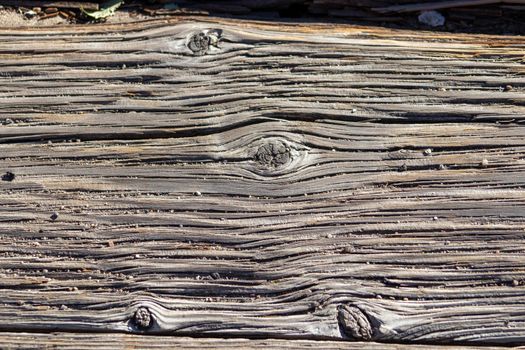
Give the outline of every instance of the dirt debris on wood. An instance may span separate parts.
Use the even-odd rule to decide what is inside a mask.
[[[6,11],[14,11],[25,21],[24,25],[35,25],[63,23],[80,23],[105,21],[114,22],[122,22],[127,18],[138,19],[172,15],[216,16],[272,20],[288,20],[299,19],[313,21],[327,21],[371,25],[379,25],[393,28],[428,29],[441,31],[475,33],[504,34],[525,34],[525,1],[517,0],[500,1],[490,0],[458,0],[436,1],[406,0],[402,1],[384,0],[375,1],[369,0],[284,0],[280,1],[230,0],[215,1],[205,0],[193,0],[109,1],[76,1],[0,0],[0,5]],[[436,11],[431,20],[420,20],[429,18],[428,11]],[[5,22],[0,15],[0,26],[5,26]]]
[[[77,331],[262,338],[347,339],[375,342],[508,345],[524,342],[525,226],[525,119],[522,38],[515,36],[466,35],[329,24],[304,24],[170,16],[132,23],[5,29],[0,32],[0,116],[11,121],[0,125],[1,174],[13,173],[0,183],[0,295],[0,320],[14,331]]]

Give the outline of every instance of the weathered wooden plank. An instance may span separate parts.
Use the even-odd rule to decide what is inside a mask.
[[[0,182],[0,318],[3,330],[129,332],[187,335],[373,340],[391,342],[517,344],[525,340],[525,268],[524,249],[525,158],[523,41],[521,37],[465,36],[325,25],[282,25],[215,20],[204,22],[172,19],[128,24],[11,30],[0,31],[0,171],[14,173]]]
[[[0,346],[4,349],[39,349],[43,348],[85,350],[95,349],[106,350],[124,349],[128,350],[137,349],[239,349],[306,349],[341,350],[432,350],[470,350],[479,349],[488,350],[523,349],[523,347],[497,347],[451,346],[392,344],[365,342],[323,341],[280,339],[228,339],[155,336],[145,336],[129,334],[96,334],[74,333],[54,333],[50,334],[40,333],[0,333]]]

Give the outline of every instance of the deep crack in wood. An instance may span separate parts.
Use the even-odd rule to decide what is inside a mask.
[[[354,306],[347,305],[343,305],[338,308],[338,321],[345,334],[350,337],[356,340],[372,340],[372,328],[370,323],[366,315],[358,308]]]

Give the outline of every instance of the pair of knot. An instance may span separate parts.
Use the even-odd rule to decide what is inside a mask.
[[[351,305],[341,305],[338,309],[338,321],[341,328],[346,335],[351,338],[356,340],[365,341],[371,340],[373,331],[369,320],[362,310],[355,306]],[[152,327],[154,322],[153,317],[150,311],[147,307],[139,307],[132,316],[131,323],[138,331],[147,331]]]

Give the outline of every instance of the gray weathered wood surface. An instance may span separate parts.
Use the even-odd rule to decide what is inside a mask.
[[[127,24],[0,30],[0,173],[0,320],[4,331],[132,332],[183,335],[313,339],[342,339],[441,344],[517,344],[525,342],[525,94],[524,40],[519,37],[464,36],[329,25],[294,25],[218,20],[168,19]]]
[[[226,350],[263,349],[273,350],[292,349],[339,350],[474,350],[478,349],[489,350],[525,349],[524,347],[462,346],[418,345],[376,343],[372,342],[324,341],[281,339],[241,339],[199,338],[164,336],[147,336],[131,334],[113,334],[57,333],[46,334],[42,333],[12,333],[0,333],[0,349],[15,349],[34,350],[38,349],[87,350],[105,350],[182,349],[222,349]]]

